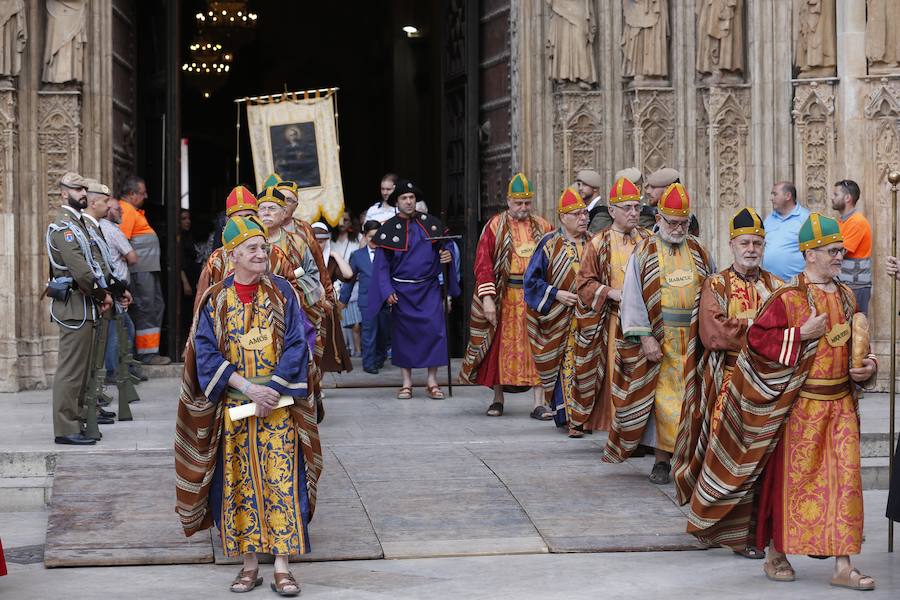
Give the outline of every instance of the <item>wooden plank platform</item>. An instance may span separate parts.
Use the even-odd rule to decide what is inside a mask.
[[[44,564],[48,567],[212,563],[214,557],[209,535],[204,532],[186,539],[175,511],[175,481],[173,451],[108,452],[60,453],[56,465],[45,549]]]

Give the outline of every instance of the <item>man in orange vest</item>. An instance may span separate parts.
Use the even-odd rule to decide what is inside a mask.
[[[853,291],[860,312],[868,315],[868,306],[871,295],[872,277],[872,229],[868,220],[857,208],[861,190],[854,180],[845,179],[836,183],[832,192],[832,208],[840,213],[838,221],[845,251],[840,278]]]
[[[135,344],[136,356],[143,364],[154,365],[170,364],[171,359],[159,355],[161,325],[165,310],[165,304],[160,282],[160,246],[158,236],[149,224],[142,208],[147,198],[146,182],[136,175],[129,175],[122,184],[121,195],[122,220],[119,226],[130,242],[138,257],[138,262],[130,267],[133,302],[129,311],[135,326]]]

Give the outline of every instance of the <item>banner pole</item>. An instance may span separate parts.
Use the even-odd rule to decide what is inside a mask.
[[[240,164],[240,128],[241,104],[236,102],[236,146],[235,169],[235,184],[236,186],[240,184],[240,176],[239,172]]]

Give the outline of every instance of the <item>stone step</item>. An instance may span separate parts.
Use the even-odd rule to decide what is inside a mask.
[[[57,458],[57,453],[53,451],[38,451],[0,451],[0,479],[14,477],[41,477],[52,476],[54,472]]]
[[[40,510],[48,506],[51,498],[53,477],[49,476],[37,476],[35,477],[16,477],[0,478],[0,513],[9,512],[22,512]]]
[[[861,458],[861,470],[862,486],[864,490],[885,490],[889,489],[889,478],[890,474],[888,457],[877,457],[873,458]]]
[[[860,436],[860,454],[862,458],[888,457],[895,449],[898,436],[895,436],[894,443],[889,442],[889,433],[862,432]]]

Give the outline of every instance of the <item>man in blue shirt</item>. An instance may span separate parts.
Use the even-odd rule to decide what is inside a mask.
[[[787,281],[804,270],[805,264],[803,256],[799,249],[799,229],[810,215],[810,211],[797,203],[795,186],[791,182],[784,181],[774,184],[770,194],[774,211],[766,217],[764,224],[766,235],[766,244],[763,265],[764,269]]]
[[[340,301],[343,306],[349,302],[354,286],[359,285],[358,301],[360,312],[365,316],[368,302],[368,289],[372,274],[372,267],[376,247],[372,241],[381,224],[376,220],[368,220],[363,227],[366,246],[351,253],[349,263],[354,273],[353,279],[340,288]],[[363,318],[361,336],[363,359],[363,370],[374,375],[384,365],[390,340],[389,324],[390,308],[385,304],[373,319]]]

